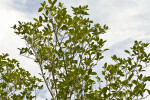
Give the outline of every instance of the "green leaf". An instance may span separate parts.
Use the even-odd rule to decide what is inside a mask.
[[[96,76],[97,81],[100,82],[101,80],[99,76]]]
[[[128,86],[128,80],[125,80],[121,82],[122,84],[126,86],[127,84]]]
[[[62,7],[62,3],[60,1],[59,3],[59,7]]]
[[[39,22],[42,23],[42,19],[43,20],[41,15],[40,17],[39,15]]]
[[[74,62],[76,65],[77,61],[78,60],[73,60],[73,64]]]
[[[46,4],[46,1],[42,1],[44,2],[39,4],[43,5],[42,6],[43,8]]]
[[[138,77],[139,80],[141,80],[143,76],[143,74],[140,74]]]
[[[133,80],[132,83],[137,84],[138,84],[137,80]]]
[[[124,76],[124,74],[120,69],[117,73],[118,75],[123,76]]]
[[[54,0],[53,3],[53,5],[58,1],[56,0]]]
[[[49,4],[52,4],[52,1],[50,0],[48,0]]]
[[[117,56],[115,55],[114,54],[111,58],[114,60],[117,60]]]
[[[127,50],[123,50],[127,53],[129,54],[131,53]]]
[[[106,93],[108,89],[108,87],[104,87],[102,91],[104,93]]]
[[[110,49],[107,49],[109,48],[105,49],[102,51],[106,51]]]
[[[149,94],[150,96],[150,90],[147,89],[147,91]]]
[[[145,77],[147,76],[143,77],[142,81],[143,79],[144,83],[146,81],[150,81],[150,76]]]
[[[15,25],[11,28],[16,29],[16,25]]]
[[[90,75],[92,73],[92,69],[89,69],[88,74]]]
[[[91,75],[97,75],[97,73],[96,72],[92,72]]]
[[[106,71],[102,71],[102,75],[105,75]]]
[[[46,12],[46,14],[47,16],[49,11],[47,10],[46,10],[45,14]]]
[[[103,67],[106,68],[107,68],[107,63],[105,63]]]
[[[128,80],[132,80],[130,79],[132,78],[134,74],[132,73],[128,78]]]
[[[132,65],[132,63],[131,58],[127,58],[129,59],[127,60],[130,65]]]
[[[41,6],[38,10],[38,12],[40,12],[45,8],[42,7]]]
[[[89,78],[88,74],[87,76],[86,74],[84,78],[85,80],[86,82]]]
[[[47,5],[46,4],[46,1],[43,1],[43,6]]]
[[[38,19],[34,18],[33,19],[37,22],[39,22]]]
[[[68,29],[66,25],[64,25],[60,28],[63,30],[67,30]]]

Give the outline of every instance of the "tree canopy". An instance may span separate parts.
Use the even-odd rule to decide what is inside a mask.
[[[19,67],[19,63],[16,59],[12,59],[8,58],[8,54],[1,54],[0,57],[0,98],[3,100],[23,100],[25,98],[29,100],[31,100],[37,96],[40,89],[41,90],[43,87],[43,85],[39,85],[40,82],[42,82],[42,80],[33,76],[33,78],[29,72],[24,70],[23,68]],[[35,91],[35,93],[33,96],[32,92]]]
[[[150,52],[146,52],[144,48],[148,48],[149,43],[144,43],[141,41],[135,41],[134,46],[124,52],[130,55],[126,58],[120,58],[113,54],[112,59],[115,63],[110,65],[106,63],[103,65],[98,65],[98,62],[104,57],[102,53],[108,50],[103,48],[106,41],[101,37],[110,28],[106,25],[101,26],[99,23],[94,23],[88,16],[88,5],[76,7],[71,7],[72,9],[73,15],[68,13],[66,7],[61,2],[57,2],[57,0],[48,0],[48,2],[44,1],[41,3],[41,7],[37,11],[42,14],[37,18],[33,18],[35,22],[21,22],[19,21],[18,25],[14,25],[13,28],[16,34],[20,36],[26,43],[26,47],[20,48],[20,54],[35,61],[38,64],[41,71],[40,75],[41,75],[50,95],[53,100],[69,100],[73,99],[80,100],[125,100],[143,99],[150,95],[150,90],[146,86],[149,81],[150,83],[150,76],[143,75],[144,69],[150,65]],[[27,76],[22,79],[18,75],[17,81],[24,81],[19,85],[25,85],[27,93],[31,93],[36,86],[41,90],[41,86],[33,85],[37,81],[41,82],[41,80],[34,77],[28,78],[29,73],[25,71],[20,71],[14,70],[14,74],[24,75],[22,72],[26,73]],[[103,70],[101,72],[97,72],[93,71],[93,67],[97,66]],[[97,84],[106,84],[103,86],[100,85],[98,88],[92,88]],[[6,82],[11,83],[9,80],[5,80]],[[91,77],[94,77],[98,80],[95,80]],[[144,95],[147,91],[148,95]],[[17,89],[21,87],[16,86]],[[5,73],[4,76],[8,76]],[[26,86],[26,82],[28,83]]]

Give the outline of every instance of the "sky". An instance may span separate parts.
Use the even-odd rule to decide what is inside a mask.
[[[64,4],[68,9],[69,13],[71,11],[70,6],[87,5],[89,6],[89,16],[95,23],[99,23],[102,25],[106,24],[110,28],[102,38],[106,39],[107,43],[105,44],[105,48],[109,48],[110,50],[105,53],[104,54],[105,58],[102,62],[112,62],[110,58],[113,54],[115,54],[121,57],[125,57],[125,53],[123,52],[125,49],[129,49],[133,44],[135,39],[136,40],[146,42],[150,42],[150,8],[149,3],[150,5],[150,0],[58,0],[58,1],[64,2]],[[39,69],[37,69],[37,64],[33,63],[33,61],[19,55],[19,51],[17,48],[25,46],[25,41],[21,40],[19,36],[15,35],[13,29],[9,27],[11,27],[19,21],[33,21],[32,17],[33,18],[39,15],[37,11],[40,6],[40,3],[44,0],[0,0],[0,54],[3,53],[9,53],[11,58],[15,58],[15,59],[19,60],[21,66],[30,72],[34,75],[38,75]],[[46,89],[45,88],[42,92],[41,90],[41,95],[39,95],[38,100],[41,100],[49,95]],[[150,69],[146,69],[149,70],[150,72]]]

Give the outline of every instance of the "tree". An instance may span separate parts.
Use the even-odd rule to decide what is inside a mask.
[[[136,98],[143,98],[145,97],[144,93],[147,92],[150,94],[150,90],[145,87],[147,81],[150,81],[150,76],[144,76],[142,73],[144,68],[148,67],[150,60],[150,53],[146,53],[144,49],[148,47],[149,43],[144,43],[136,41],[134,45],[131,49],[132,51],[131,53],[127,50],[124,51],[129,54],[129,58],[120,58],[115,55],[111,58],[117,63],[113,65],[104,64],[102,74],[104,77],[104,79],[96,74],[100,72],[93,72],[93,67],[97,65],[98,61],[104,58],[103,57],[102,53],[109,49],[103,49],[104,43],[107,41],[100,37],[108,30],[108,25],[100,26],[100,24],[95,24],[86,16],[89,15],[87,11],[88,9],[88,5],[76,7],[71,7],[73,12],[73,16],[69,15],[62,2],[57,3],[57,0],[48,0],[48,4],[44,1],[38,11],[43,13],[39,18],[34,18],[35,22],[20,22],[19,20],[19,25],[13,25],[16,34],[22,37],[26,42],[26,47],[20,49],[20,54],[34,60],[38,64],[41,71],[41,75],[51,96],[53,100],[57,100],[61,99],[65,100],[73,98],[77,99],[102,100],[124,100],[122,99],[132,100]],[[102,83],[106,82],[105,86],[97,89],[93,89],[93,87],[97,82]],[[94,75],[97,79],[97,81],[90,77]]]
[[[31,100],[36,97],[40,89],[41,90],[43,86],[44,85],[39,85],[40,82],[42,82],[42,80],[38,78],[34,77],[31,76],[29,72],[24,70],[24,69],[19,67],[19,64],[17,60],[13,59],[12,60],[8,58],[8,54],[3,54],[1,55],[0,56],[0,99],[5,100],[12,100],[10,99],[17,100],[23,100],[25,97],[27,100]],[[35,91],[35,96],[31,93],[34,91]]]
[[[145,50],[146,47],[148,47],[149,43],[142,43],[142,41],[135,41],[135,43],[133,47],[131,47],[131,52],[130,52],[127,50],[124,51],[128,54],[129,54],[129,57],[125,58],[120,58],[115,55],[111,58],[117,63],[113,65],[107,65],[107,63],[105,63],[103,67],[104,71],[102,71],[102,75],[104,75],[106,86],[102,88],[99,88],[99,90],[91,91],[90,90],[90,94],[86,95],[88,96],[88,99],[98,99],[100,98],[105,100],[109,99],[107,100],[141,100],[146,98],[149,96],[150,92],[149,88],[146,87],[147,82],[149,82],[150,80],[150,76],[145,76],[144,77],[143,72],[145,72],[145,68],[147,68],[150,64],[150,53],[146,53]],[[100,78],[98,77],[97,76],[98,82],[101,82]],[[145,96],[145,93],[148,92],[148,95]]]

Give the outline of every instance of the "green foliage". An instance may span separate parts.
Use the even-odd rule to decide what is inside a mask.
[[[0,95],[1,99],[6,100],[12,100],[10,99],[17,100],[23,100],[25,98],[29,100],[31,100],[37,96],[37,94],[33,95],[32,93],[33,91],[37,92],[41,89],[42,89],[43,86],[38,85],[41,81],[42,83],[41,79],[34,77],[36,76],[32,77],[31,76],[29,72],[24,70],[24,69],[19,67],[19,64],[17,60],[13,59],[12,60],[8,58],[8,54],[4,54],[0,55]]]
[[[71,99],[73,95],[77,100],[112,100],[121,100],[125,99],[130,100],[140,97],[143,98],[146,91],[150,94],[150,90],[145,88],[146,86],[146,82],[150,82],[149,76],[144,76],[142,73],[146,67],[148,67],[150,60],[150,54],[146,53],[145,49],[150,44],[136,41],[133,47],[131,48],[132,52],[125,50],[125,52],[130,56],[127,58],[120,58],[115,55],[111,58],[117,63],[113,65],[104,64],[102,74],[104,76],[104,80],[101,76],[97,76],[98,73],[93,71],[93,67],[97,66],[97,62],[104,58],[103,57],[102,53],[109,49],[103,49],[104,43],[107,42],[100,37],[109,29],[106,25],[102,26],[99,24],[94,24],[93,21],[86,17],[88,15],[88,6],[71,7],[73,12],[73,16],[69,15],[66,9],[61,2],[57,3],[56,4],[57,0],[48,0],[48,4],[44,1],[38,11],[43,14],[38,18],[34,18],[35,23],[27,22],[19,22],[19,25],[14,25],[14,29],[16,34],[22,37],[26,42],[26,47],[20,49],[20,54],[28,57],[33,59],[33,56],[35,62],[39,64],[41,71],[41,75],[53,100],[64,100]],[[97,82],[101,84],[105,84],[106,86],[93,89],[94,84],[95,85],[96,81],[91,78],[91,76],[96,76]]]
[[[140,41],[135,41],[135,43],[133,47],[131,47],[132,52],[130,52],[127,50],[124,51],[128,54],[129,54],[129,57],[127,58],[120,58],[115,55],[111,58],[117,63],[113,65],[107,65],[107,63],[105,63],[103,67],[104,71],[102,73],[104,76],[106,84],[106,86],[102,88],[99,88],[99,90],[91,91],[90,95],[89,93],[88,96],[88,97],[92,99],[95,98],[104,98],[100,100],[107,100],[105,99],[112,100],[121,100],[125,99],[130,100],[137,98],[141,99],[146,97],[144,95],[147,91],[150,96],[149,90],[150,91],[146,86],[147,82],[150,82],[150,76],[144,76],[143,73],[145,71],[144,69],[148,67],[150,64],[150,53],[146,53],[145,50],[145,48],[147,48],[149,44],[150,43],[143,43]]]
[[[39,21],[35,18],[33,19],[37,22],[33,23],[27,22],[28,23],[23,22],[19,22],[19,26],[15,28],[15,33],[21,36],[27,42],[27,47],[20,49],[20,54],[34,55],[36,61],[39,65],[41,69],[41,74],[44,79],[48,89],[54,99],[62,99],[71,98],[73,94],[78,98],[83,97],[88,93],[88,91],[92,89],[92,85],[96,83],[90,76],[98,74],[91,69],[98,63],[96,61],[103,59],[102,52],[103,52],[102,47],[106,41],[99,37],[102,33],[103,35],[108,28],[105,24],[103,28],[98,24],[90,25],[94,22],[88,18],[84,18],[85,15],[88,15],[86,11],[89,6],[77,7],[72,7],[75,16],[71,17],[67,12],[66,8],[64,7],[62,3],[59,3],[58,6],[55,6],[56,0],[53,1],[49,0],[50,6],[46,5],[45,2],[41,3],[42,7],[38,9],[40,13],[44,8],[45,12],[43,16],[39,16]]]

